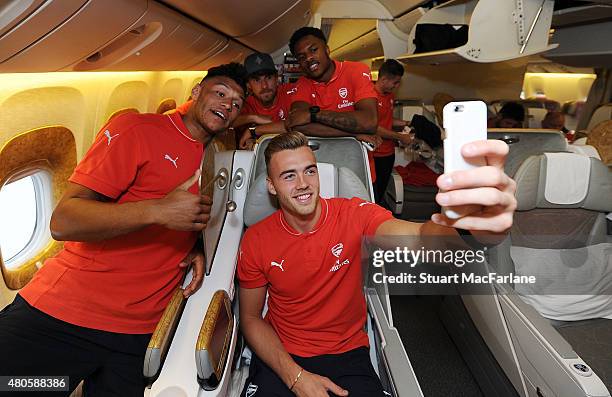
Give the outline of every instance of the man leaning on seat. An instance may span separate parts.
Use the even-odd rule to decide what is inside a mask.
[[[70,178],[69,187],[52,215],[51,228],[53,238],[66,241],[63,251],[47,261],[10,305],[0,312],[0,350],[4,356],[0,361],[0,375],[69,376],[69,390],[74,389],[83,379],[86,396],[142,396],[144,388],[143,363],[147,344],[175,288],[182,281],[186,266],[194,264],[193,279],[183,293],[187,297],[201,286],[204,274],[203,256],[196,242],[198,233],[205,228],[209,218],[212,199],[199,193],[197,184],[204,148],[216,134],[226,130],[241,111],[245,93],[245,72],[241,65],[234,63],[211,68],[193,97],[193,103],[186,114],[125,114],[106,124]],[[69,395],[70,391],[45,395]]]
[[[325,397],[329,395],[359,397],[383,397],[385,393],[369,359],[367,335],[364,330],[366,318],[366,306],[362,288],[361,259],[361,238],[367,235],[394,235],[445,234],[454,233],[453,227],[465,229],[476,235],[486,232],[503,233],[510,228],[516,204],[514,196],[515,184],[502,170],[508,146],[500,141],[478,141],[461,148],[465,158],[485,158],[487,166],[440,176],[437,183],[444,192],[437,195],[438,203],[445,206],[480,205],[479,211],[454,221],[439,214],[434,215],[431,222],[420,224],[394,219],[390,212],[377,205],[355,198],[322,199],[319,195],[319,179],[316,160],[305,136],[298,132],[289,132],[277,136],[270,141],[265,151],[268,191],[277,197],[281,209],[245,231],[238,259],[238,269],[241,330],[254,353],[249,374],[242,396],[274,396]],[[268,310],[264,319],[261,312],[268,294]],[[342,266],[335,266],[336,259],[341,259]]]

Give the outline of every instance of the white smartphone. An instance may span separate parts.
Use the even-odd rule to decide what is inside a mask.
[[[451,102],[445,105],[443,109],[443,126],[445,131],[444,144],[444,172],[447,173],[460,170],[467,170],[485,165],[484,158],[468,161],[461,155],[461,148],[466,144],[475,141],[487,139],[487,108],[485,103],[481,101],[464,101],[460,102]],[[477,210],[478,206],[461,206],[450,209],[445,207],[441,208],[443,212],[448,218],[457,219]]]

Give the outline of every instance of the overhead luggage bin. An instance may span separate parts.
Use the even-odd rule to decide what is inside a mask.
[[[218,48],[226,45],[228,39],[222,35],[209,29],[158,3],[151,1],[145,14],[127,30],[118,35],[114,39],[85,58],[67,68],[68,70],[85,71],[103,70],[108,71],[143,70],[181,70],[214,54]]]
[[[203,58],[196,63],[186,68],[188,70],[207,70],[212,67],[222,64],[233,62],[242,63],[246,56],[253,52],[253,51],[234,40],[230,39],[220,46],[216,47],[211,55]]]
[[[246,2],[239,0],[225,0],[222,7],[214,0],[193,1],[189,0],[162,0],[162,2],[195,18],[199,21],[251,48],[261,52],[272,52],[287,44],[288,39],[294,30],[307,24],[311,17],[310,12],[311,0],[270,0],[263,2]]]
[[[458,62],[470,62],[487,63],[504,61],[539,53],[555,48],[555,44],[549,45],[548,40],[554,4],[554,0],[519,0],[513,1],[483,0],[453,0],[433,8],[420,18],[409,34],[408,47],[408,54],[396,58],[405,63],[416,63],[433,65]],[[416,53],[415,38],[422,39],[415,34],[426,24],[442,25],[452,25],[456,30],[458,26],[468,26],[467,41],[457,46],[420,53]]]
[[[112,2],[104,0],[77,1],[73,0],[61,1],[49,0],[44,2],[21,1],[15,4],[38,3],[38,8],[22,7],[15,10],[15,15],[7,25],[21,19],[13,28],[5,32],[0,38],[0,72],[45,72],[61,70],[78,60],[86,57],[127,29],[147,11],[147,0],[119,0]],[[0,18],[0,23],[4,24],[4,14]],[[121,13],[117,13],[117,9],[121,9]],[[0,24],[0,30],[4,28]]]
[[[3,4],[0,14],[0,62],[4,61],[25,48],[58,26],[75,13],[85,4],[87,0],[71,0],[61,1],[43,0],[11,0]]]
[[[558,63],[572,66],[583,67],[596,67],[607,68],[612,67],[612,43],[610,40],[610,32],[612,28],[612,21],[611,20],[583,25],[571,26],[555,29],[554,40],[559,43],[559,48],[544,55],[544,57]]]

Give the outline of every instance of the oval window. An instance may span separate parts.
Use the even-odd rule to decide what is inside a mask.
[[[5,267],[10,270],[15,269],[36,254],[50,242],[49,224],[51,213],[51,202],[50,175],[44,171],[39,171],[30,175],[8,183],[0,189],[0,249]]]

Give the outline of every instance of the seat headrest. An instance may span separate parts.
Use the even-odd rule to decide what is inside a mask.
[[[514,178],[517,184],[516,196],[518,203],[518,211],[524,211],[539,208],[580,208],[603,212],[612,212],[612,174],[600,160],[573,153],[547,153],[528,157],[521,165],[517,171]]]
[[[333,164],[325,163],[318,163],[320,182],[320,195],[325,198],[336,197],[343,197],[348,198],[357,197],[366,200],[371,200],[368,191],[359,178],[353,171],[346,167],[342,167],[336,168]],[[262,220],[271,215],[279,208],[276,197],[268,192],[266,178],[267,174],[261,174],[250,185],[245,202],[244,213],[244,223],[248,227]]]

